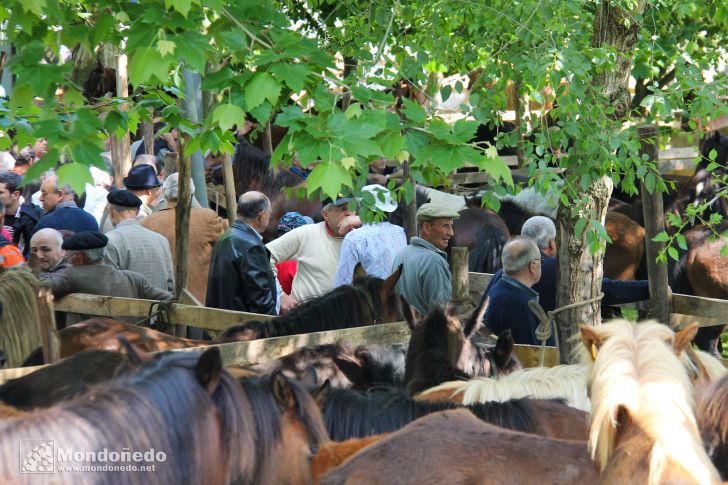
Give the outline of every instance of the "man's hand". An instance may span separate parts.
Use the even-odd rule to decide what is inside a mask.
[[[356,228],[361,227],[362,222],[358,215],[350,215],[345,218],[339,223],[338,230],[339,235],[342,237],[344,236],[352,230]]]
[[[294,297],[283,292],[281,292],[280,305],[280,314],[282,315],[292,309],[299,304],[299,301],[294,298]]]
[[[40,261],[36,254],[31,253],[30,257],[27,261],[27,265],[31,272],[37,277],[41,272]]]

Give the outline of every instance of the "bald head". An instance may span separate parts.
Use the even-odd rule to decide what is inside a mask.
[[[51,228],[45,228],[36,232],[32,237],[30,242],[31,254],[36,255],[40,263],[41,271],[47,272],[57,264],[64,257],[65,252],[62,248],[63,238],[60,232]]]
[[[538,248],[534,240],[528,237],[523,236],[519,236],[507,242],[503,248],[502,257],[503,270],[505,274],[512,276],[528,269],[532,262],[540,260],[541,256]]]
[[[238,200],[237,213],[240,218],[260,233],[264,231],[268,224],[270,216],[271,208],[270,202],[267,196],[257,191],[250,191],[241,195]]]

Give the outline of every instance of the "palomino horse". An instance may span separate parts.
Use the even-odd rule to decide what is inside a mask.
[[[385,280],[373,276],[369,276],[354,280],[353,285],[339,286],[323,296],[303,302],[285,314],[264,322],[251,321],[244,324],[231,327],[223,335],[224,337],[234,335],[243,340],[249,340],[339,329],[402,321],[403,317],[400,298],[392,291],[402,271],[401,267]]]
[[[558,401],[553,401],[526,399],[516,399],[505,402],[475,403],[465,406],[446,401],[434,402],[415,400],[400,391],[385,389],[374,389],[368,392],[356,391],[348,389],[328,389],[316,399],[322,407],[328,432],[333,440],[340,441],[395,431],[420,417],[440,411],[459,408],[467,409],[482,421],[508,429],[559,439],[575,439],[586,441],[588,433],[588,421],[586,413],[569,407]]]
[[[445,483],[454,485],[515,483],[520,484],[593,484],[598,479],[585,442],[556,440],[503,429],[480,421],[470,412],[460,409],[431,414],[417,420],[398,431],[368,446],[323,477],[320,483],[327,485],[351,483],[364,484],[386,484]]]
[[[589,390],[592,402],[590,437],[590,448],[602,483],[639,483],[654,484],[685,483],[706,484],[719,482],[719,475],[703,448],[693,410],[693,388],[690,378],[678,356],[694,337],[696,326],[691,326],[676,334],[669,327],[653,322],[643,322],[636,324],[622,320],[616,320],[598,327],[581,326],[582,341],[594,360],[589,379]]]
[[[432,309],[425,319],[417,323],[409,321],[412,331],[405,364],[405,381],[408,392],[413,395],[443,382],[458,379],[467,379],[479,376],[503,375],[522,367],[512,352],[514,342],[508,330],[499,335],[494,350],[488,350],[471,340],[482,323],[483,303],[470,314],[465,324],[454,312],[451,306],[447,310],[438,306]]]
[[[728,480],[728,376],[725,376],[699,395],[696,410],[696,416],[705,448],[719,472],[723,480]]]
[[[222,363],[217,349],[211,349],[203,354],[179,353],[161,356],[144,364],[135,372],[96,387],[81,397],[13,419],[0,421],[0,476],[12,483],[34,483],[36,476],[32,472],[49,471],[45,466],[55,461],[54,483],[126,484],[148,482],[163,484],[196,483],[226,484],[248,474],[253,463],[247,452],[255,446],[254,436],[246,432],[240,386],[222,369]],[[83,474],[63,472],[58,462],[70,460],[54,450],[53,443],[67,450],[74,456],[83,455],[79,461],[72,461],[69,465],[100,465]],[[141,460],[132,457],[144,456],[150,471],[131,473],[123,470]],[[95,463],[102,453],[112,460],[108,470],[101,471],[103,463]],[[30,445],[27,449],[17,449],[21,441]]]

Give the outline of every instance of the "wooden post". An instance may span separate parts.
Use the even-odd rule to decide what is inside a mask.
[[[111,136],[111,151],[112,163],[114,168],[115,184],[118,188],[123,188],[123,179],[127,174],[131,167],[130,144],[130,136],[128,130],[120,140],[115,136]],[[115,57],[116,63],[116,88],[118,97],[127,98],[129,95],[128,90],[127,57],[124,53]],[[121,105],[121,110],[128,111],[128,104]]]
[[[141,125],[144,142],[145,153],[147,154],[154,155],[154,134],[153,121],[143,121]]]
[[[53,306],[53,294],[47,289],[40,289],[37,295],[38,307],[38,312],[40,321],[43,357],[46,364],[50,364],[60,360],[60,343],[56,328],[55,316]]]
[[[179,299],[187,286],[189,241],[189,226],[191,207],[191,192],[190,188],[191,170],[191,161],[189,157],[184,155],[184,147],[189,139],[189,135],[183,134],[180,139],[180,143],[178,159],[178,198],[175,213],[176,254],[175,269],[175,297]],[[177,326],[174,330],[175,335],[181,336],[186,335],[186,328],[182,326]]]
[[[465,247],[452,247],[450,257],[450,269],[452,277],[452,295],[451,299],[454,303],[470,308],[472,304],[469,292],[468,249]]]
[[[230,155],[226,153],[222,156],[223,166],[223,173],[226,197],[226,207],[229,224],[231,227],[236,219],[237,209],[237,198],[235,189],[233,169]]]
[[[641,193],[645,226],[645,240],[650,300],[650,308],[649,317],[670,326],[671,301],[668,291],[667,263],[657,264],[656,259],[657,255],[665,246],[664,242],[656,242],[652,239],[665,229],[663,202],[662,195],[655,189],[651,195],[648,191],[643,181],[641,182]],[[658,158],[657,135],[657,127],[653,124],[638,127],[638,133],[641,144],[640,153],[648,156],[649,161],[656,162]]]
[[[273,153],[271,123],[267,122],[264,130],[262,135],[263,137],[262,141],[264,153],[270,157]]]

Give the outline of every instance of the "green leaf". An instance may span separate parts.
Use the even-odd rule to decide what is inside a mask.
[[[718,153],[717,153],[716,149],[711,149],[708,155],[709,160],[710,160],[714,161],[716,158]]]
[[[405,98],[402,99],[403,108],[402,110],[408,119],[413,122],[417,124],[423,124],[426,119],[426,113],[423,107],[419,104],[411,101]]]
[[[305,82],[309,74],[309,68],[301,64],[289,64],[282,62],[271,65],[270,71],[286,84],[293,92],[299,92],[304,89]]]
[[[46,0],[24,0],[21,2],[19,2],[24,11],[28,12],[29,11],[39,17],[43,14],[43,9],[46,4]]]
[[[389,131],[377,138],[379,142],[385,157],[391,160],[395,159],[400,152],[405,149],[405,138],[397,131]]]
[[[262,104],[266,99],[273,105],[275,105],[280,94],[281,90],[281,86],[271,75],[266,72],[257,72],[247,84],[245,88],[245,102],[248,109],[250,110]]]
[[[602,239],[607,241],[607,242],[611,243],[612,241],[603,225],[596,220],[592,220],[591,223],[592,230],[594,230],[597,235]]]
[[[682,234],[677,233],[676,238],[678,245],[682,250],[686,250],[688,249],[685,236]]]
[[[169,77],[169,61],[164,60],[161,53],[157,49],[149,48],[139,48],[132,53],[129,63],[129,75],[131,83],[137,86],[145,83],[155,77],[160,81],[166,81]]]
[[[248,49],[247,35],[243,32],[239,30],[234,30],[230,31],[222,32],[219,35],[224,41],[226,45],[230,50],[235,51],[243,51]]]
[[[208,40],[200,33],[196,31],[188,31],[180,35],[173,37],[177,47],[176,52],[178,56],[182,57],[186,65],[196,71],[204,73],[206,60],[205,54],[210,48]]]
[[[59,184],[69,184],[74,190],[79,195],[84,193],[86,183],[92,184],[94,183],[90,173],[89,166],[81,163],[73,162],[72,163],[61,165],[56,171],[59,180]]]
[[[354,118],[358,118],[362,113],[361,105],[358,103],[354,103],[349,106],[345,112],[345,116],[349,119]]]
[[[668,255],[674,260],[677,261],[679,260],[679,255],[677,249],[671,246],[667,248]]]
[[[723,258],[727,256],[728,256],[728,245],[723,245],[720,252],[720,257]]]
[[[320,189],[326,195],[333,198],[341,191],[342,186],[352,187],[351,177],[347,170],[339,163],[332,162],[326,163],[319,163],[308,176],[307,181],[308,192],[310,196],[315,190]]]
[[[511,170],[503,159],[499,156],[495,147],[491,147],[485,150],[485,155],[477,161],[475,162],[480,169],[484,170],[496,180],[501,180],[505,184],[512,187],[514,184],[512,177]]]
[[[157,48],[162,55],[163,56],[169,55],[173,54],[176,46],[174,42],[166,40],[159,40],[157,43]]]
[[[165,7],[168,9],[172,7],[179,12],[186,18],[188,14],[191,7],[191,0],[165,0]]]
[[[243,123],[245,119],[245,113],[239,106],[232,104],[221,104],[213,111],[213,122],[216,122],[222,130],[226,131],[232,128],[234,125]]]
[[[645,186],[647,190],[650,194],[653,193],[656,185],[657,179],[654,174],[654,173],[651,172],[646,175],[645,180]]]
[[[661,232],[651,239],[655,242],[666,242],[670,239],[668,234],[664,231]]]
[[[581,218],[576,222],[575,227],[575,235],[577,238],[581,238],[583,234],[587,224],[588,220],[585,218]]]

